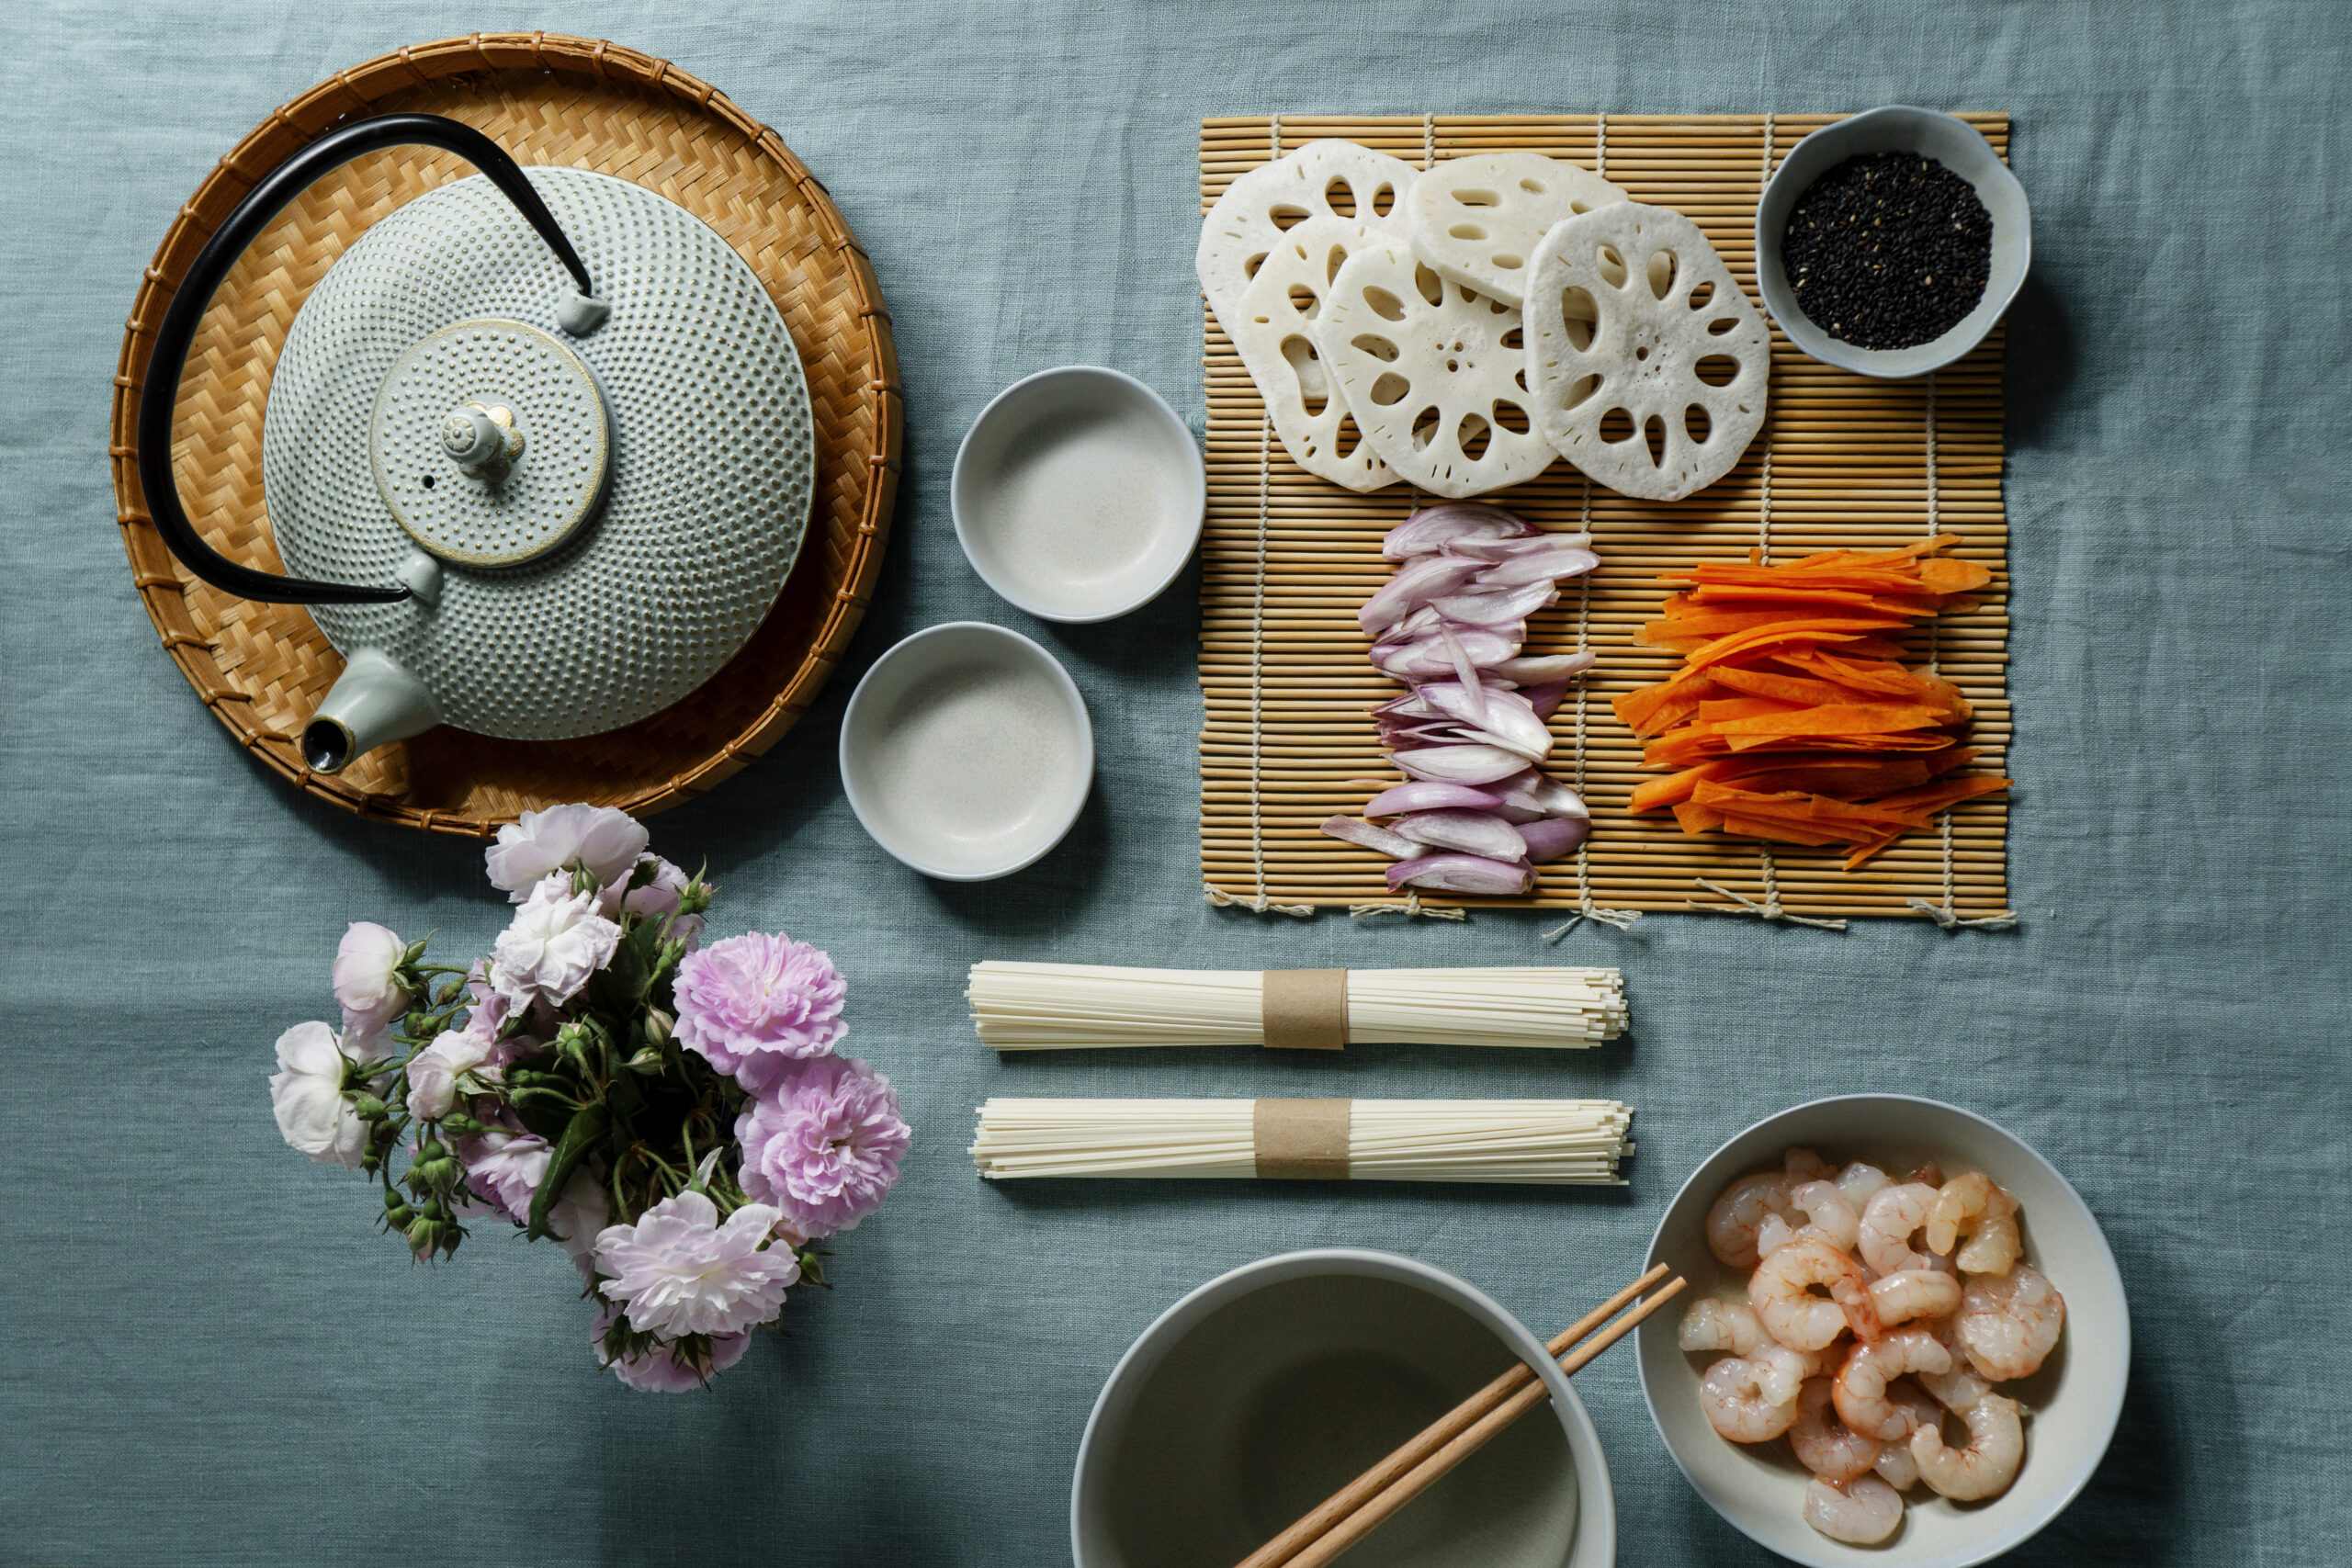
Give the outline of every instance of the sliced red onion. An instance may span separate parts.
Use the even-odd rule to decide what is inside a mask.
[[[1419,690],[1430,705],[1496,738],[1490,743],[1522,752],[1538,761],[1548,754],[1553,741],[1549,731],[1522,694],[1478,685],[1473,687],[1458,682],[1428,682]]]
[[[1397,623],[1430,601],[1453,592],[1482,570],[1482,563],[1448,557],[1428,557],[1408,562],[1357,612],[1360,624],[1367,633],[1377,633]]]
[[[1369,653],[1372,660],[1384,673],[1415,683],[1447,678],[1457,673],[1453,658],[1439,637],[1428,637],[1391,646],[1375,645]],[[1490,668],[1516,657],[1519,644],[1488,631],[1464,628],[1454,635],[1474,666]]]
[[[1528,704],[1532,712],[1540,719],[1547,719],[1557,710],[1570,683],[1564,680],[1527,687],[1520,694]]]
[[[1490,674],[1523,686],[1531,686],[1567,678],[1591,667],[1597,658],[1594,651],[1588,649],[1569,654],[1522,658],[1516,657],[1485,666]]]
[[[1385,559],[1401,560],[1436,551],[1449,541],[1464,537],[1504,538],[1533,535],[1539,531],[1516,515],[1501,508],[1480,503],[1453,502],[1437,505],[1418,512],[1384,537],[1382,553]]]
[[[1478,574],[1477,585],[1488,588],[1510,587],[1533,582],[1564,581],[1590,571],[1599,566],[1599,558],[1589,550],[1570,548],[1532,553],[1488,565]]]
[[[1403,747],[1426,747],[1464,743],[1484,743],[1465,741],[1465,737],[1487,733],[1469,729],[1456,722],[1446,720],[1408,721],[1383,720],[1377,726],[1382,745],[1393,749]]]
[[[1557,601],[1558,592],[1546,579],[1513,586],[1507,591],[1461,592],[1432,598],[1429,606],[1451,623],[1491,626],[1520,621]]]
[[[1532,863],[1541,864],[1555,861],[1568,853],[1584,841],[1589,830],[1589,818],[1578,817],[1543,819],[1520,825],[1515,830],[1524,842],[1526,857]]]
[[[1483,728],[1487,721],[1487,705],[1485,699],[1485,689],[1477,671],[1463,642],[1451,627],[1441,628],[1440,637],[1454,669],[1466,712],[1472,722]]]
[[[1527,758],[1497,747],[1475,744],[1458,744],[1426,747],[1395,752],[1393,761],[1411,778],[1472,785],[1487,784],[1526,769]]]
[[[1426,857],[1432,852],[1430,845],[1408,839],[1385,828],[1352,818],[1334,816],[1322,823],[1321,831],[1328,835],[1387,855],[1396,860],[1406,861]]]
[[[1390,787],[1366,803],[1363,809],[1363,817],[1392,817],[1410,812],[1447,809],[1496,810],[1502,805],[1498,795],[1464,785],[1431,781],[1414,781]]]
[[[1589,532],[1576,532],[1563,535],[1541,535],[1510,538],[1489,538],[1468,536],[1448,541],[1442,547],[1443,553],[1495,562],[1557,549],[1586,548],[1592,543]]]
[[[1541,818],[1580,818],[1589,815],[1582,800],[1573,790],[1536,770],[1529,770],[1525,773],[1487,783],[1482,787],[1503,797],[1507,809],[1525,811]]]
[[[1386,879],[1391,892],[1408,886],[1468,894],[1507,896],[1525,893],[1532,879],[1532,870],[1523,865],[1475,855],[1447,853],[1394,865],[1387,869]]]
[[[1404,695],[1391,700],[1370,710],[1376,718],[1421,719],[1443,716],[1442,711],[1430,704],[1423,694],[1420,687],[1413,687]]]
[[[1481,810],[1442,809],[1410,814],[1391,824],[1394,831],[1405,839],[1440,849],[1507,860],[1519,860],[1525,852],[1519,829]]]

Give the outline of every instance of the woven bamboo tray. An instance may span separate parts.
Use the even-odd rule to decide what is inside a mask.
[[[313,796],[372,818],[443,832],[484,836],[523,810],[575,799],[654,813],[707,791],[772,747],[815,699],[862,616],[888,536],[898,477],[903,418],[890,321],[866,256],[822,187],[774,133],[707,85],[659,59],[594,39],[535,34],[481,34],[399,50],[337,74],[271,113],[206,179],[173,222],[136,297],[114,382],[111,451],[119,521],[136,586],[170,655],[212,713],[253,755]],[[817,434],[817,479],[808,537],[775,606],[749,644],[702,688],[672,707],[621,730],[564,742],[509,742],[443,728],[375,751],[333,777],[308,770],[296,745],[301,726],[342,665],[304,609],[237,601],[194,580],[168,556],[150,521],[136,476],[134,418],[154,326],[196,251],[254,183],[299,146],[348,119],[397,110],[437,113],[477,126],[525,164],[572,165],[632,180],[680,204],[726,238],[763,280],[788,323],[805,367]],[[239,260],[204,318],[178,391],[175,461],[191,520],[223,556],[266,570],[281,570],[264,509],[259,457],[269,372],[306,293],[360,233],[403,201],[473,171],[437,149],[401,148],[361,158],[312,186]]]
[[[1543,869],[1536,890],[1524,899],[1396,898],[1385,888],[1384,858],[1320,835],[1317,826],[1401,776],[1384,762],[1365,709],[1398,690],[1371,668],[1353,611],[1391,572],[1377,554],[1380,536],[1426,501],[1406,486],[1358,496],[1296,469],[1271,434],[1259,394],[1213,316],[1204,311],[1210,490],[1203,548],[1203,868],[1209,897],[1259,908],[1446,909],[1511,905],[1577,910],[1769,909],[1798,916],[1913,915],[1950,923],[2006,914],[2006,803],[1968,802],[1852,874],[1838,869],[1839,852],[1681,833],[1669,816],[1633,818],[1625,809],[1632,787],[1651,774],[1607,697],[1665,677],[1678,658],[1630,641],[1669,591],[1655,576],[1703,559],[1736,559],[1762,542],[1780,558],[1817,548],[1896,546],[1941,528],[1966,536],[1961,554],[1996,573],[1977,614],[1947,616],[1910,639],[1977,707],[1978,769],[2003,769],[2008,733],[2000,330],[1959,364],[1915,383],[1879,382],[1818,365],[1774,333],[1768,421],[1738,467],[1682,503],[1642,502],[1589,484],[1566,462],[1494,498],[1551,530],[1590,526],[1603,566],[1530,625],[1529,653],[1596,648],[1597,670],[1553,720],[1559,741],[1548,768],[1586,793],[1595,821],[1586,853]],[[1447,156],[1519,149],[1570,159],[1697,222],[1752,297],[1754,205],[1779,155],[1835,116],[1281,117],[1204,119],[1199,161],[1204,210],[1238,175],[1319,137],[1351,139],[1424,167]],[[1978,113],[1966,118],[2007,156],[2007,117]]]

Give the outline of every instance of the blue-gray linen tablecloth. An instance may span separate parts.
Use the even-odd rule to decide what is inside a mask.
[[[2078,1503],[2015,1560],[2039,1563],[2322,1563],[2352,1554],[2341,1318],[2346,1300],[2346,516],[2341,458],[2352,432],[2349,10],[2321,6],[1562,4],[481,5],[17,1],[0,14],[0,640],[6,883],[17,906],[0,974],[0,1562],[55,1563],[1047,1563],[1065,1560],[1068,1474],[1091,1399],[1124,1346],[1182,1292],[1260,1255],[1332,1243],[1391,1248],[1460,1272],[1544,1332],[1633,1272],[1661,1207],[1697,1159],[1762,1112],[1842,1089],[1917,1089],[1984,1111],[2043,1149],[2101,1216],[2134,1309],[2131,1393],[2111,1453]],[[823,701],[772,755],[704,801],[653,820],[656,848],[721,880],[726,928],[783,929],[827,948],[851,978],[850,1043],[899,1084],[918,1144],[892,1202],[832,1249],[837,1291],[798,1293],[788,1324],[704,1395],[639,1396],[594,1368],[566,1258],[485,1231],[449,1267],[415,1268],[373,1229],[370,1191],[281,1145],[265,1091],[278,1030],[332,1010],[325,969],[345,922],[368,918],[479,952],[504,919],[474,846],[368,824],[300,798],[236,749],[160,650],[125,570],[106,462],[109,378],[139,275],[181,200],[252,123],[323,75],[399,44],[483,28],[604,35],[680,62],[772,124],[828,185],[871,254],[897,324],[907,396],[906,479],[875,605]],[[1111,626],[1045,626],[987,592],[954,544],[944,491],[956,440],[994,389],[1069,360],[1123,367],[1201,423],[1194,156],[1199,117],[1237,112],[1837,111],[1892,101],[2014,114],[2013,159],[2037,209],[2035,271],[2009,321],[2007,502],[2014,539],[2012,934],[1864,920],[1842,936],[1692,914],[1538,942],[1545,919],[1483,913],[1465,925],[1265,918],[1203,904],[1196,849],[1194,580]],[[987,1095],[1617,1096],[1638,1109],[1626,1190],[980,1183],[963,1149]],[[974,1042],[960,990],[979,957],[1248,967],[1558,962],[1623,964],[1634,1037],[1589,1054],[1367,1048],[1312,1062],[1228,1051],[1000,1060]],[[1091,703],[1101,758],[1092,801],[1065,845],[1022,876],[981,886],[926,883],[870,843],[842,800],[832,748],[853,680],[897,637],[957,617],[1014,626],[1059,654]],[[1668,1461],[1622,1354],[1578,1378],[1612,1466],[1626,1563],[1765,1561],[1697,1498]]]

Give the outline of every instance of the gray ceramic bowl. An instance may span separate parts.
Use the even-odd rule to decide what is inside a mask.
[[[1890,106],[1866,111],[1817,130],[1796,143],[1768,183],[1758,206],[1755,232],[1758,281],[1767,308],[1788,338],[1806,355],[1833,366],[1881,378],[1920,377],[1958,359],[1978,345],[2014,299],[2030,265],[2031,212],[2023,187],[1979,131],[1954,117],[1917,107]],[[1851,156],[1893,152],[1914,152],[1934,159],[1972,184],[1994,221],[1989,276],[1984,297],[1973,311],[1943,334],[1925,344],[1900,350],[1869,350],[1832,337],[1804,315],[1782,267],[1781,240],[1792,207],[1819,176]]]
[[[844,713],[837,753],[845,793],[859,821],[880,846],[912,869],[941,880],[981,882],[1012,874],[1042,858],[1068,833],[1089,795],[1093,764],[1091,726],[1081,694],[1057,659],[1033,640],[993,624],[960,621],[926,628],[889,649],[861,678]]]
[[[1099,367],[1067,366],[1036,373],[1004,389],[984,408],[959,446],[950,480],[951,516],[959,543],[978,575],[1002,598],[1043,619],[1072,623],[1098,622],[1130,613],[1161,593],[1182,570],[1197,543],[1204,514],[1205,470],[1200,449],[1188,427],[1153,389],[1122,372]]]
[[[1353,1248],[1290,1253],[1241,1268],[1192,1292],[1147,1329],[1111,1373],[1085,1428],[1072,1488],[1071,1528],[1075,1568],[1191,1568],[1236,1562],[1518,1359],[1543,1371],[1552,1403],[1523,1418],[1349,1551],[1349,1566],[1462,1564],[1466,1568],[1606,1568],[1614,1562],[1614,1519],[1609,1476],[1590,1419],[1539,1340],[1487,1296],[1442,1271],[1406,1258]]]
[[[2030,1147],[1986,1119],[1941,1102],[1897,1095],[1853,1095],[1804,1104],[1759,1122],[1722,1146],[1691,1175],[1659,1222],[1647,1261],[1668,1263],[1690,1280],[1690,1294],[1740,1295],[1745,1277],[1717,1263],[1704,1242],[1704,1216],[1722,1190],[1741,1174],[1778,1168],[1786,1147],[1804,1145],[1834,1163],[1862,1158],[1904,1171],[1931,1158],[1951,1172],[1980,1168],[2018,1197],[2028,1260],[2050,1279],[2066,1299],[2066,1323],[2058,1347],[2036,1376],[2001,1387],[2027,1406],[2026,1457],[2017,1480],[2004,1495],[1984,1504],[1956,1505],[1917,1486],[1908,1495],[1904,1525],[1887,1544],[1866,1548],[1841,1545],[1810,1529],[1800,1515],[1807,1477],[1782,1442],[1742,1447],[1716,1435],[1699,1404],[1699,1377],[1710,1359],[1678,1348],[1679,1310],[1661,1311],[1635,1331],[1644,1397],[1668,1450],[1694,1488],[1729,1522],[1760,1544],[1811,1568],[1966,1568],[2012,1550],[2053,1519],[2083,1488],[2100,1461],[2120,1415],[2130,1359],[2130,1324],[2120,1277],[2096,1219],[2065,1178]]]

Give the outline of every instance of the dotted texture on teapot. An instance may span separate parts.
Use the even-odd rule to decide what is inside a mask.
[[[814,433],[805,380],[787,327],[754,274],[714,231],[665,198],[628,182],[585,171],[537,166],[525,171],[586,265],[611,318],[583,339],[562,333],[555,311],[574,291],[568,273],[496,189],[479,175],[416,197],[366,232],[308,296],[273,373],[264,437],[264,489],[276,543],[290,572],[338,581],[390,584],[432,527],[412,537],[387,503],[370,461],[370,423],[396,365],[421,342],[461,322],[516,321],[553,339],[585,365],[609,414],[609,474],[604,497],[571,531],[558,513],[518,513],[503,545],[482,517],[448,512],[439,603],[311,606],[311,614],[340,652],[377,647],[417,675],[456,727],[508,739],[559,739],[622,727],[670,705],[712,676],[759,627],[805,537],[814,481]],[[484,384],[465,398],[513,410],[526,446],[507,483],[528,475],[559,500],[586,474],[581,428],[554,424],[587,409],[548,376],[548,355],[519,352],[473,356]],[[484,482],[436,450],[447,401],[419,420],[392,481],[425,495]],[[510,567],[469,566],[460,555],[525,554],[544,551]],[[443,379],[433,400],[462,383]]]

